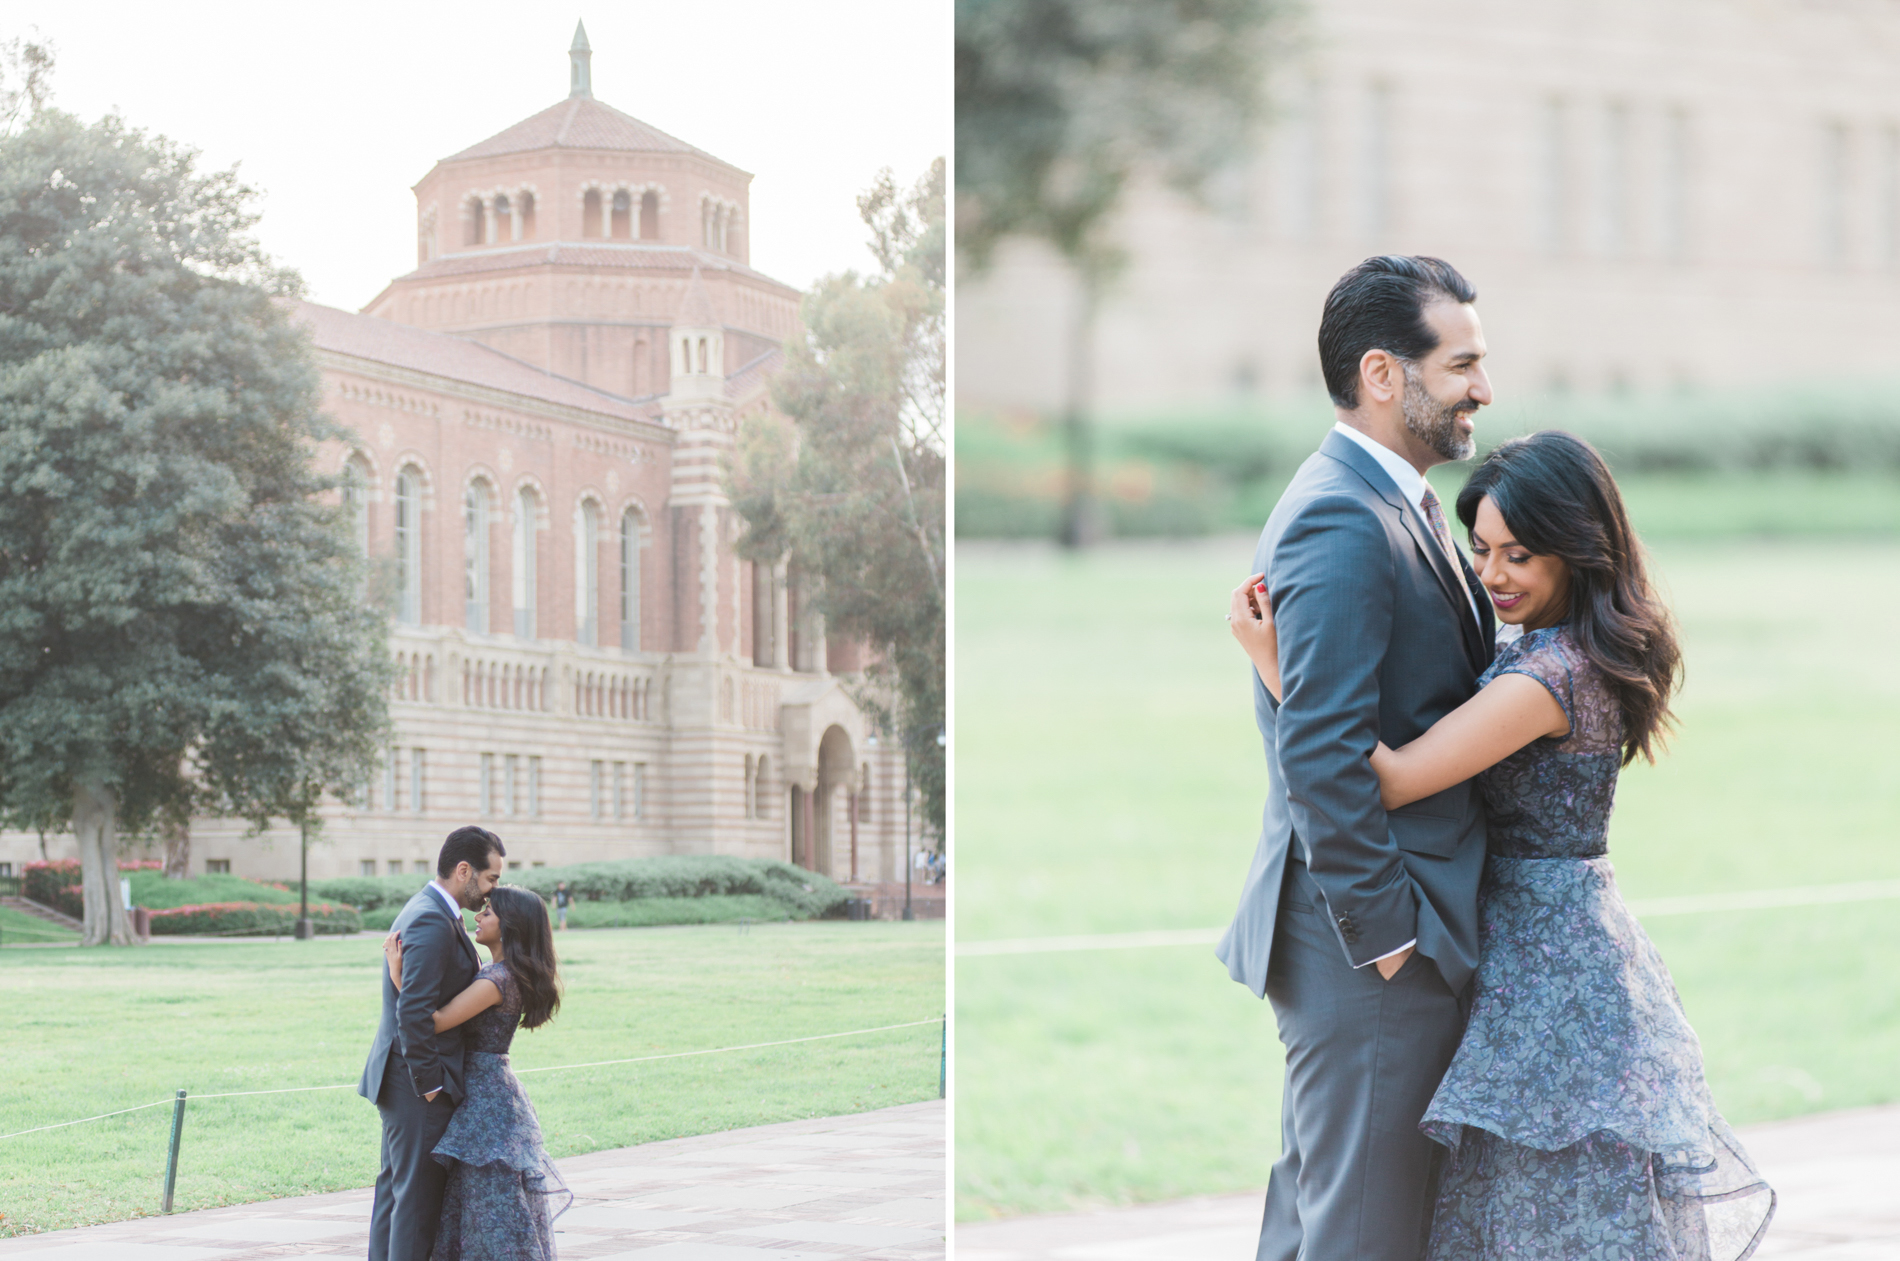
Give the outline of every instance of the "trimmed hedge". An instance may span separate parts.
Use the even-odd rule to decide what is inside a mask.
[[[201,935],[234,936],[290,935],[294,931],[298,907],[294,904],[243,902],[226,902],[184,906],[150,913],[152,935]],[[310,917],[318,934],[344,934],[362,931],[362,918],[354,907],[326,903],[310,905]]]
[[[648,899],[686,899],[712,896],[759,895],[783,904],[792,918],[814,918],[841,911],[851,895],[828,878],[784,861],[715,855],[683,856],[674,855],[512,871],[505,880],[551,900],[558,882],[565,880],[576,901],[622,903]]]
[[[768,897],[783,906],[786,917],[805,919],[841,912],[850,895],[826,877],[782,861],[717,855],[689,856],[670,855],[508,871],[503,882],[532,891],[551,902],[557,883],[565,879],[576,902],[624,903],[652,899],[681,899],[748,895]],[[383,877],[348,877],[311,882],[311,895],[355,905],[363,911],[398,910],[427,882],[424,876],[409,874]]]
[[[310,896],[349,904],[365,912],[385,907],[401,907],[428,882],[429,877],[420,872],[380,877],[343,877],[310,881]]]

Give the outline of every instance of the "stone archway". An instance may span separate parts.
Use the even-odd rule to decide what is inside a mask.
[[[856,760],[850,736],[841,725],[834,724],[826,728],[819,744],[817,762],[817,781],[813,796],[813,820],[810,868],[830,878],[838,879],[835,860],[834,825],[841,795],[852,792]]]

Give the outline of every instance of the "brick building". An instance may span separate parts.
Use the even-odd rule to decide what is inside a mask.
[[[429,869],[444,834],[474,820],[503,835],[512,865],[537,866],[672,852],[785,858],[842,880],[902,880],[906,829],[903,762],[845,690],[861,661],[855,645],[832,642],[800,598],[796,566],[756,566],[733,555],[740,524],[721,491],[720,460],[741,417],[770,406],[766,388],[797,317],[798,293],[747,265],[748,174],[592,98],[585,32],[576,30],[569,99],[439,163],[417,185],[418,264],[357,314],[304,302],[295,313],[318,349],[327,409],[356,435],[318,452],[324,467],[342,473],[358,535],[396,609],[391,641],[403,674],[392,707],[396,734],[383,771],[358,800],[331,806],[309,862],[312,876]],[[279,878],[296,873],[298,845],[286,829],[248,840],[236,821],[195,822],[191,868]],[[10,833],[0,845],[13,870],[39,855],[39,838]],[[48,838],[48,853],[73,852],[70,838]]]

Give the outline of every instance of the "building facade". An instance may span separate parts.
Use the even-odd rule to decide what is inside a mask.
[[[354,800],[329,804],[309,861],[312,876],[430,871],[444,834],[475,821],[502,834],[513,867],[662,854],[725,854],[786,859],[845,882],[903,880],[908,823],[903,758],[852,699],[862,660],[856,644],[833,642],[801,599],[796,561],[757,566],[734,555],[741,524],[721,489],[722,459],[740,419],[769,405],[768,384],[797,318],[798,293],[747,265],[748,174],[592,99],[585,33],[577,30],[569,99],[440,163],[417,185],[418,264],[358,314],[302,302],[292,316],[309,331],[321,366],[325,408],[354,434],[317,452],[326,471],[337,473],[378,593],[390,602],[399,679],[392,705],[395,735],[380,775]],[[298,869],[298,837],[285,829],[250,838],[239,821],[194,821],[191,869],[282,879]],[[0,855],[15,870],[41,854],[39,837],[4,835]],[[74,853],[71,838],[51,838],[49,856]]]
[[[1823,376],[1877,378],[1900,366],[1900,21],[1892,0],[1603,0],[1559,6],[1464,0],[1421,6],[1396,0],[1314,0],[1289,55],[1266,68],[1274,108],[1256,153],[1212,185],[1205,206],[1149,186],[1128,199],[1115,230],[1130,262],[1101,312],[1090,370],[1102,408],[1149,413],[1319,390],[1314,336],[1325,292],[1343,271],[1371,253],[1428,253],[1450,259],[1476,284],[1500,402],[1550,391],[1635,392],[1746,386]],[[1066,267],[1045,248],[1016,242],[987,275],[959,277],[957,320],[957,402],[966,408],[1053,414],[1066,392],[1076,292]]]

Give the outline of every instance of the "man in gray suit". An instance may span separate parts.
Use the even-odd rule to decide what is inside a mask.
[[[1472,454],[1473,413],[1491,399],[1473,287],[1447,263],[1426,257],[1372,257],[1345,274],[1328,295],[1318,338],[1323,370],[1338,422],[1300,469],[1270,516],[1255,554],[1277,628],[1283,699],[1277,704],[1255,676],[1253,697],[1270,775],[1262,831],[1235,916],[1216,951],[1234,979],[1271,1000],[1288,1059],[1282,1108],[1283,1154],[1272,1168],[1257,1256],[1262,1261],[1414,1261],[1429,1231],[1438,1149],[1416,1128],[1463,1032],[1461,1000],[1478,958],[1476,895],[1486,847],[1481,801],[1470,781],[1388,813],[1367,758],[1379,740],[1396,749],[1470,698],[1491,655],[1490,602],[1451,539],[1424,470]]]
[[[498,836],[471,825],[451,832],[438,855],[438,877],[411,898],[392,926],[403,942],[401,991],[381,967],[382,1015],[358,1091],[377,1104],[382,1120],[381,1168],[373,1192],[369,1261],[427,1261],[435,1241],[447,1171],[431,1154],[463,1096],[463,1029],[435,1033],[432,1016],[472,983],[481,962],[460,915],[461,909],[479,909],[501,877],[505,850]]]

